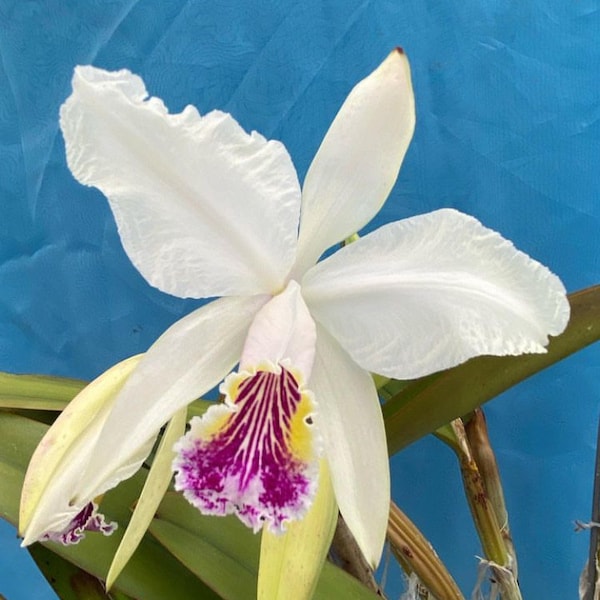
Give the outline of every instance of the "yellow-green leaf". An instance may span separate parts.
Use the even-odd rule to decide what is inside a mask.
[[[258,600],[308,600],[312,598],[335,531],[338,512],[327,463],[322,459],[320,467],[318,490],[313,504],[304,519],[289,524],[285,533],[280,536],[264,531],[262,536],[258,580]]]
[[[81,380],[42,375],[14,374],[0,372],[0,408],[59,411],[64,409],[70,400],[85,387],[87,383]]]
[[[184,434],[187,414],[187,409],[184,407],[175,414],[166,428],[154,458],[140,497],[137,503],[126,531],[113,560],[106,579],[106,588],[110,589],[140,543],[167,489],[172,476],[171,466],[174,455],[172,448],[174,443]]]

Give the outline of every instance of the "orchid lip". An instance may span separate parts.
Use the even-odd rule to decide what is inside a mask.
[[[287,522],[301,518],[311,504],[316,489],[318,469],[318,439],[314,431],[314,403],[311,393],[302,388],[289,366],[266,364],[258,368],[231,374],[220,388],[226,395],[225,403],[211,407],[202,418],[193,418],[189,432],[176,444],[177,457],[174,462],[176,490],[183,491],[185,497],[204,514],[219,515],[236,514],[241,521],[256,532],[264,526],[274,533],[284,532]]]
[[[117,528],[117,522],[107,522],[104,515],[98,512],[98,505],[93,501],[86,504],[63,531],[57,532],[47,532],[41,537],[40,541],[52,541],[60,543],[63,545],[73,545],[79,543],[85,536],[85,532],[99,532],[106,536],[111,535]]]

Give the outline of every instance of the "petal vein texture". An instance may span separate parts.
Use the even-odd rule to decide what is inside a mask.
[[[557,335],[563,331],[569,319],[569,307],[561,281],[545,267],[518,250],[508,241],[473,218],[451,209],[445,209],[386,225],[342,249],[310,270],[303,279],[303,294],[314,318],[330,332],[360,366],[372,372],[401,379],[410,379],[448,368],[477,355],[512,355],[544,352],[549,335]]]
[[[168,293],[181,297],[206,297],[268,293],[280,287],[294,260],[300,203],[300,189],[294,167],[284,146],[277,141],[267,141],[257,133],[247,134],[230,115],[216,111],[201,117],[195,107],[187,106],[181,114],[170,115],[160,98],[148,98],[142,79],[125,70],[111,73],[91,67],[77,67],[73,79],[73,93],[61,108],[61,126],[65,139],[69,169],[81,183],[99,188],[107,197],[115,217],[123,245],[130,259],[149,283]]]

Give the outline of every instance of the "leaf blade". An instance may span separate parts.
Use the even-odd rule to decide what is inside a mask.
[[[308,600],[312,598],[335,531],[338,512],[327,463],[322,459],[317,493],[313,504],[306,516],[300,521],[289,523],[287,531],[280,535],[272,534],[267,531],[262,533],[258,579],[258,598],[262,600],[273,600],[281,598],[287,600]]]

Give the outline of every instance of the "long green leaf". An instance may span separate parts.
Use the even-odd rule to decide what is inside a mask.
[[[58,411],[63,409],[66,405],[87,383],[80,380],[60,377],[37,375],[23,375],[0,372],[0,408],[5,408]]]
[[[146,536],[140,546],[115,584],[115,590],[140,600],[187,600],[191,597],[200,600],[216,600],[218,597],[150,536]],[[47,429],[45,425],[21,416],[0,411],[0,511],[0,516],[13,524],[17,524],[19,501],[25,470],[35,447]],[[103,511],[109,519],[118,521],[122,528],[108,538],[96,533],[89,533],[84,541],[74,547],[48,543],[46,547],[78,567],[100,579],[105,577],[113,556],[122,537],[122,532],[131,514],[130,507],[139,495],[145,478],[143,472],[139,473],[107,494],[102,504]]]
[[[528,377],[536,373],[600,339],[600,286],[595,286],[569,295],[572,319],[564,333],[551,340],[546,354],[499,357],[478,357],[452,369],[423,378],[408,385],[384,404],[383,409],[390,455],[395,453],[418,439],[457,418],[467,414],[477,407]]]
[[[203,538],[192,533],[188,530],[161,519],[155,519],[150,526],[150,531],[164,547],[176,557],[199,578],[204,580],[215,591],[217,596],[227,600],[256,598],[256,575],[245,570],[236,559],[220,552]]]
[[[259,544],[259,538],[234,517],[215,518],[203,516],[178,494],[167,493],[150,528],[150,532],[191,570],[227,600],[249,600],[256,597]],[[342,570],[326,562],[314,595],[315,600],[375,600],[379,598]]]
[[[55,592],[61,600],[131,600],[131,597],[120,594],[108,594],[101,581],[97,578],[60,557],[49,549],[39,544],[34,544],[28,548],[39,569],[50,583]]]

